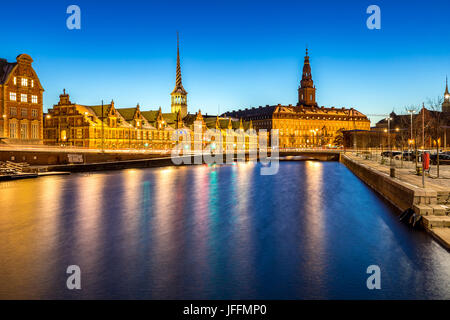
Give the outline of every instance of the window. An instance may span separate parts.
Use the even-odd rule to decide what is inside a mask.
[[[18,84],[17,83],[17,78],[15,77],[14,76],[13,81],[14,85]]]
[[[10,101],[16,101],[17,97],[16,99],[16,93],[14,92],[10,92]]]
[[[21,124],[21,139],[27,139],[27,124]]]
[[[21,114],[22,118],[26,118],[28,115],[28,110],[25,108],[21,108]]]
[[[10,135],[9,133],[10,138],[17,138],[17,124],[15,123],[9,123],[9,131]]]
[[[28,86],[28,79],[24,78],[22,78],[21,81],[21,85],[24,86]]]
[[[32,95],[32,103],[37,104],[38,102],[38,97],[36,95]]]
[[[31,113],[33,118],[37,118],[38,114],[38,110],[36,109],[32,109]]]
[[[34,87],[34,80],[31,80],[31,87]]]
[[[21,102],[27,102],[27,95],[25,94],[21,94]]]
[[[17,116],[17,108],[15,107],[10,107],[10,116]]]

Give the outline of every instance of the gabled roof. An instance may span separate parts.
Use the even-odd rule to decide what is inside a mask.
[[[177,114],[175,113],[163,113],[162,116],[165,121],[169,124],[173,124],[176,123],[177,119]]]
[[[94,112],[97,117],[105,119],[107,118],[109,113],[109,109],[111,108],[111,104],[107,104],[103,105],[103,116],[102,113],[102,107],[101,105],[87,106],[88,107]]]
[[[141,111],[141,115],[146,119],[147,119],[147,121],[151,123],[156,122],[157,116],[159,111],[157,110],[152,110],[150,111]]]
[[[28,65],[29,63],[30,67],[33,61],[33,60],[29,55],[25,54],[19,54],[16,58],[17,62],[8,62],[6,59],[0,58],[0,85],[4,85],[8,80],[15,69],[17,65],[22,64]],[[31,70],[32,72],[36,78],[36,84],[40,89],[44,90],[40,81],[36,74],[35,70],[32,67]]]
[[[14,68],[17,64],[16,62],[12,63],[7,62],[7,60],[5,59],[0,59],[0,85],[4,84],[6,82]]]
[[[116,109],[126,121],[132,121],[134,118],[135,114],[137,110],[137,108],[135,107],[133,108],[118,108]]]

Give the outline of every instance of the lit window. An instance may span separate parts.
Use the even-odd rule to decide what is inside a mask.
[[[32,139],[38,139],[39,137],[39,125],[37,124],[32,124]]]
[[[16,101],[17,97],[16,99],[16,93],[14,92],[10,92],[10,101]]]
[[[21,94],[21,102],[27,102],[27,95],[25,94]]]
[[[34,80],[31,80],[31,87],[34,87]]]
[[[24,78],[22,78],[21,81],[21,85],[24,86],[28,86],[28,79]]]
[[[10,138],[17,138],[17,124],[15,123],[9,123],[10,134]]]
[[[21,123],[20,130],[20,135],[21,139],[27,139],[28,137],[28,128],[27,124],[23,123],[22,125]]]
[[[17,83],[17,78],[15,77],[14,76],[13,81],[14,85],[18,84]]]
[[[15,107],[10,107],[10,115],[13,116],[17,116],[17,108]]]
[[[38,99],[36,95],[32,95],[32,103],[38,104],[36,103],[38,103]]]

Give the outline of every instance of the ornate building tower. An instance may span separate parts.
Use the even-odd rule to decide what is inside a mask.
[[[302,78],[298,92],[298,106],[302,105],[307,106],[313,106],[317,105],[315,98],[315,87],[313,83],[311,72],[311,67],[309,62],[308,49],[306,49],[306,54],[304,60],[304,64],[303,69]]]
[[[180,60],[179,47],[179,37],[177,32],[177,56],[176,79],[176,84],[174,89],[171,94],[171,113],[178,113],[179,110],[183,119],[187,114],[187,93],[183,87],[182,83],[181,72]]]
[[[442,111],[446,113],[450,113],[450,94],[448,88],[448,80],[446,77],[446,89],[444,95],[444,101],[442,105]]]

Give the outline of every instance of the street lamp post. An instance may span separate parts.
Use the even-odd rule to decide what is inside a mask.
[[[104,109],[103,101],[102,99],[101,112],[101,145],[102,153],[104,153],[104,119],[103,115]]]
[[[410,119],[410,136],[409,151],[409,155],[411,158],[411,150],[412,152],[411,146],[413,139],[413,115],[415,112],[415,110],[411,110],[413,109],[409,110],[408,109],[408,114],[409,112],[411,116]]]
[[[389,117],[385,119],[388,121],[388,146],[389,152],[390,160],[389,162],[391,168],[392,166],[392,152],[390,138],[390,121],[393,119]]]
[[[422,182],[423,188],[425,188],[425,184],[424,173],[425,169],[424,156],[425,151],[424,136],[424,119],[425,109],[424,104],[423,102],[422,113],[422,149],[423,147],[422,156]]]

